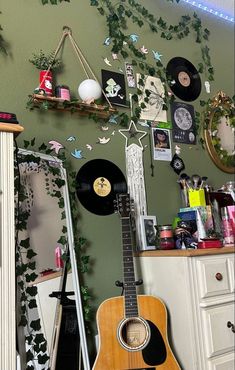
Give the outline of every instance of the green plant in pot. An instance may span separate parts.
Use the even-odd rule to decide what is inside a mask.
[[[62,65],[62,63],[61,59],[57,58],[54,52],[48,53],[50,54],[46,54],[41,50],[40,49],[39,53],[33,53],[33,55],[31,59],[29,59],[29,63],[30,61],[36,68],[40,70],[39,85],[39,86],[35,91],[36,93],[40,92],[38,93],[44,94],[50,96],[52,95],[52,73],[53,71],[61,69]]]

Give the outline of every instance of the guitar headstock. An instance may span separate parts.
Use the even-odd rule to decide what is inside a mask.
[[[128,194],[118,194],[116,195],[116,199],[114,202],[114,207],[116,212],[120,214],[121,217],[129,217],[131,212],[132,203],[130,199],[130,195]]]

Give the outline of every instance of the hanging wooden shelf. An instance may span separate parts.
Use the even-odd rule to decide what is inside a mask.
[[[32,101],[33,108],[39,108],[43,106],[43,104],[47,103],[47,109],[55,110],[68,111],[72,113],[78,113],[81,115],[89,115],[94,114],[99,118],[108,119],[112,114],[117,113],[116,109],[107,105],[99,105],[94,103],[88,104],[83,102],[75,101],[66,101],[60,98],[55,97],[51,96],[47,96],[38,94],[33,94],[29,96]]]

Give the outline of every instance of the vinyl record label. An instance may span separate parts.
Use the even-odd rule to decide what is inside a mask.
[[[127,193],[127,184],[124,176],[121,170],[115,164],[110,161],[102,159],[95,159],[84,164],[78,172],[76,178],[76,190],[77,196],[82,205],[89,211],[97,215],[109,215],[114,213],[114,200],[116,200],[116,195],[122,193]]]
[[[167,65],[166,70],[167,79],[169,86],[174,94],[179,98],[185,101],[193,101],[197,99],[201,92],[201,81],[200,76],[197,70],[193,64],[185,58],[179,57],[175,57],[170,60]]]
[[[104,197],[108,195],[110,193],[111,189],[111,185],[108,179],[107,179],[103,177],[100,177],[96,179],[93,184],[93,188],[95,192],[98,196]]]

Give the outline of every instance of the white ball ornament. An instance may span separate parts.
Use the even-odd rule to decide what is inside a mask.
[[[84,101],[91,100],[95,99],[93,100],[99,99],[102,95],[102,90],[100,84],[95,80],[91,79],[87,79],[83,81],[82,81],[80,85],[78,87],[78,94],[80,98]]]

